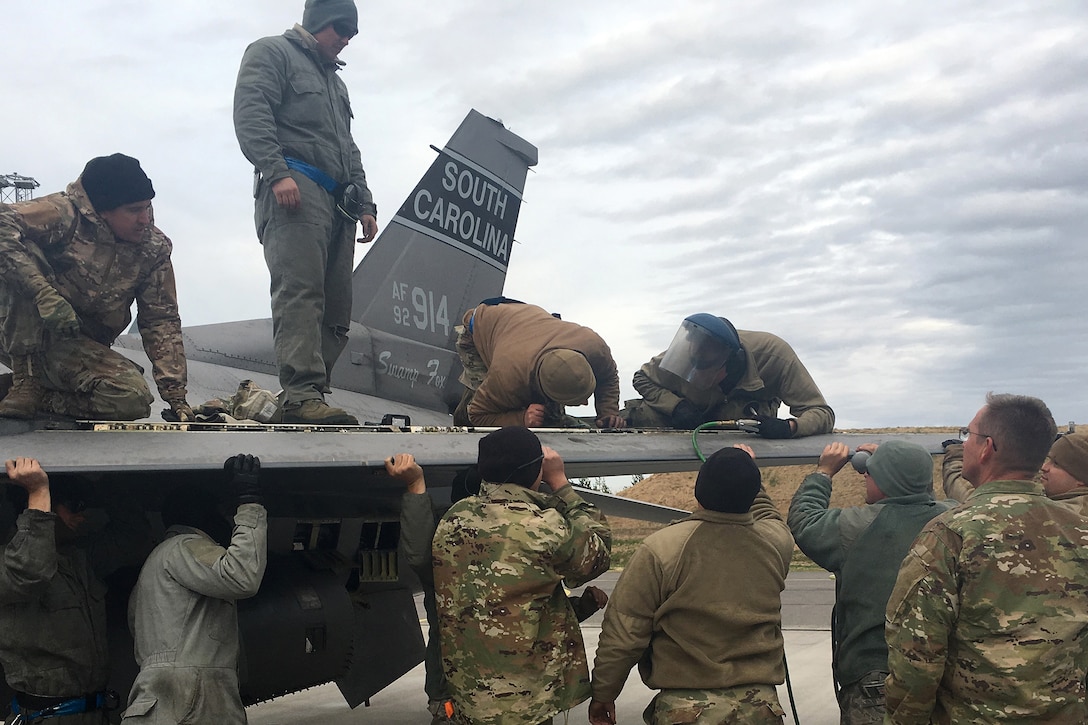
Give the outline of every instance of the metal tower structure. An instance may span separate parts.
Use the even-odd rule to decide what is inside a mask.
[[[0,175],[0,202],[7,203],[21,202],[33,198],[34,190],[41,185],[35,179],[15,173],[11,174]]]

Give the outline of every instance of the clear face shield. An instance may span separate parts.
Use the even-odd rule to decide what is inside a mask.
[[[673,374],[701,389],[709,389],[722,380],[726,373],[726,364],[733,352],[732,348],[724,340],[689,320],[684,320],[660,362],[660,368]]]

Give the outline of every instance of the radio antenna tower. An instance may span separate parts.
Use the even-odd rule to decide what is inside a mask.
[[[14,203],[33,199],[34,190],[41,185],[35,179],[15,173],[0,176],[0,202],[7,203]]]

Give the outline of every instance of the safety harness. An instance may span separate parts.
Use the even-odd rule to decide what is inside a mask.
[[[11,725],[21,725],[64,716],[117,708],[119,704],[119,695],[110,689],[73,698],[51,697],[44,697],[22,694],[16,694],[11,703],[11,711],[15,716]]]

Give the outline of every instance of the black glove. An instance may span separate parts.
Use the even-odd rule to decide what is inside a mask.
[[[223,467],[228,473],[229,481],[234,489],[239,505],[247,503],[263,503],[260,481],[260,459],[254,455],[239,454],[226,460]]]
[[[685,430],[692,430],[704,422],[704,414],[693,404],[686,400],[681,400],[675,408],[672,417],[672,424],[673,428]]]
[[[758,434],[762,437],[770,439],[787,439],[792,437],[793,433],[788,420],[775,417],[760,415],[756,415],[755,419],[759,424],[759,429]]]
[[[948,439],[941,442],[942,447],[946,452],[950,445],[962,445],[963,441],[959,439]]]
[[[577,597],[571,597],[570,602],[575,613],[578,622],[582,622],[600,610],[596,600],[590,592],[585,592]]]

